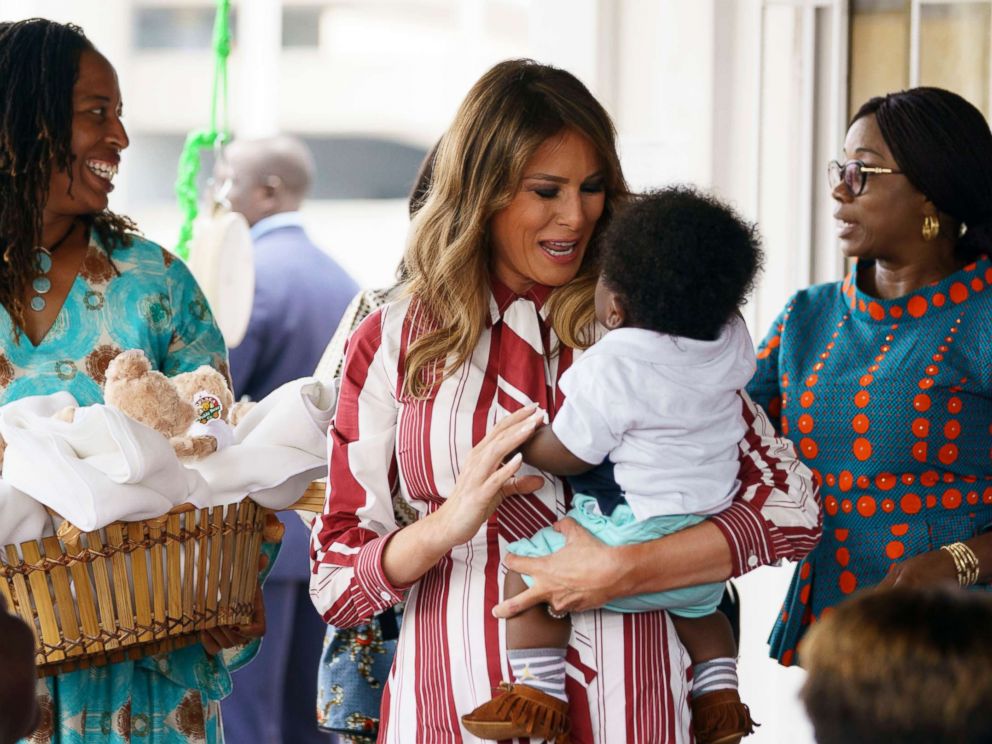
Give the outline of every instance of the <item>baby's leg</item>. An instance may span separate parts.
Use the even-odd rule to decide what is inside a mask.
[[[718,690],[736,690],[738,686],[736,658],[737,650],[729,620],[722,612],[714,611],[708,615],[697,617],[679,617],[673,611],[672,619],[680,640],[688,652],[693,664],[693,685],[691,697],[696,698],[704,694]]]
[[[681,642],[686,649],[693,663],[693,685],[690,698],[693,716],[694,733],[698,744],[732,744],[753,731],[753,725],[748,708],[739,699],[736,657],[737,650],[730,621],[721,611],[715,611],[707,615],[695,617],[679,617],[673,610],[670,614]]]
[[[565,650],[572,630],[568,616],[560,619],[550,616],[546,604],[539,604],[506,621],[508,658],[516,681],[541,690],[562,700],[566,700],[564,689],[565,679]],[[521,576],[511,570],[506,576],[504,584],[504,594],[507,599],[524,591],[527,587]]]
[[[542,739],[552,742],[566,741],[569,728],[567,699],[565,695],[565,655],[571,627],[567,616],[559,619],[551,616],[543,603],[508,620],[506,625],[508,657],[515,684],[501,686],[503,691],[462,718],[462,723],[469,732],[482,739],[503,740],[521,737]],[[521,576],[511,571],[507,574],[504,584],[504,597],[512,597],[527,588]]]
[[[734,658],[738,654],[730,621],[721,611],[715,611],[711,614],[699,617],[680,617],[672,612],[671,617],[680,640],[687,651],[695,667],[701,663],[724,657]]]

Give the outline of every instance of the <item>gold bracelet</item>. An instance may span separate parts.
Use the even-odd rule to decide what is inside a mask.
[[[979,575],[979,562],[977,556],[973,550],[962,541],[940,547],[951,555],[955,563],[959,584],[964,587],[973,585],[978,583]]]

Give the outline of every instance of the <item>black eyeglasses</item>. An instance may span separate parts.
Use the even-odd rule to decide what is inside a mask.
[[[827,170],[830,187],[833,189],[843,182],[851,196],[856,197],[862,193],[865,187],[868,175],[900,174],[903,172],[894,169],[870,166],[859,160],[852,160],[842,164],[837,161],[829,161]]]

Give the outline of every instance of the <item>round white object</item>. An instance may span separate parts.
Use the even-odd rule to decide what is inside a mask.
[[[235,347],[242,341],[247,330],[253,304],[255,274],[252,242],[247,221],[240,213],[219,209],[213,215],[200,215],[194,224],[193,238],[190,242],[188,265],[206,297],[219,327],[229,348]]]

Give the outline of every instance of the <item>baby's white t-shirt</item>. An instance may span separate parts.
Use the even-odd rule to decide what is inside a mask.
[[[718,513],[728,507],[739,486],[738,444],[746,430],[738,391],[746,386],[755,371],[755,351],[744,321],[735,315],[715,341],[702,341],[634,328],[615,329],[586,351],[562,377],[559,385],[566,398],[551,427],[566,448],[583,461],[598,464],[608,457],[614,463],[614,476],[637,520],[663,515]]]

